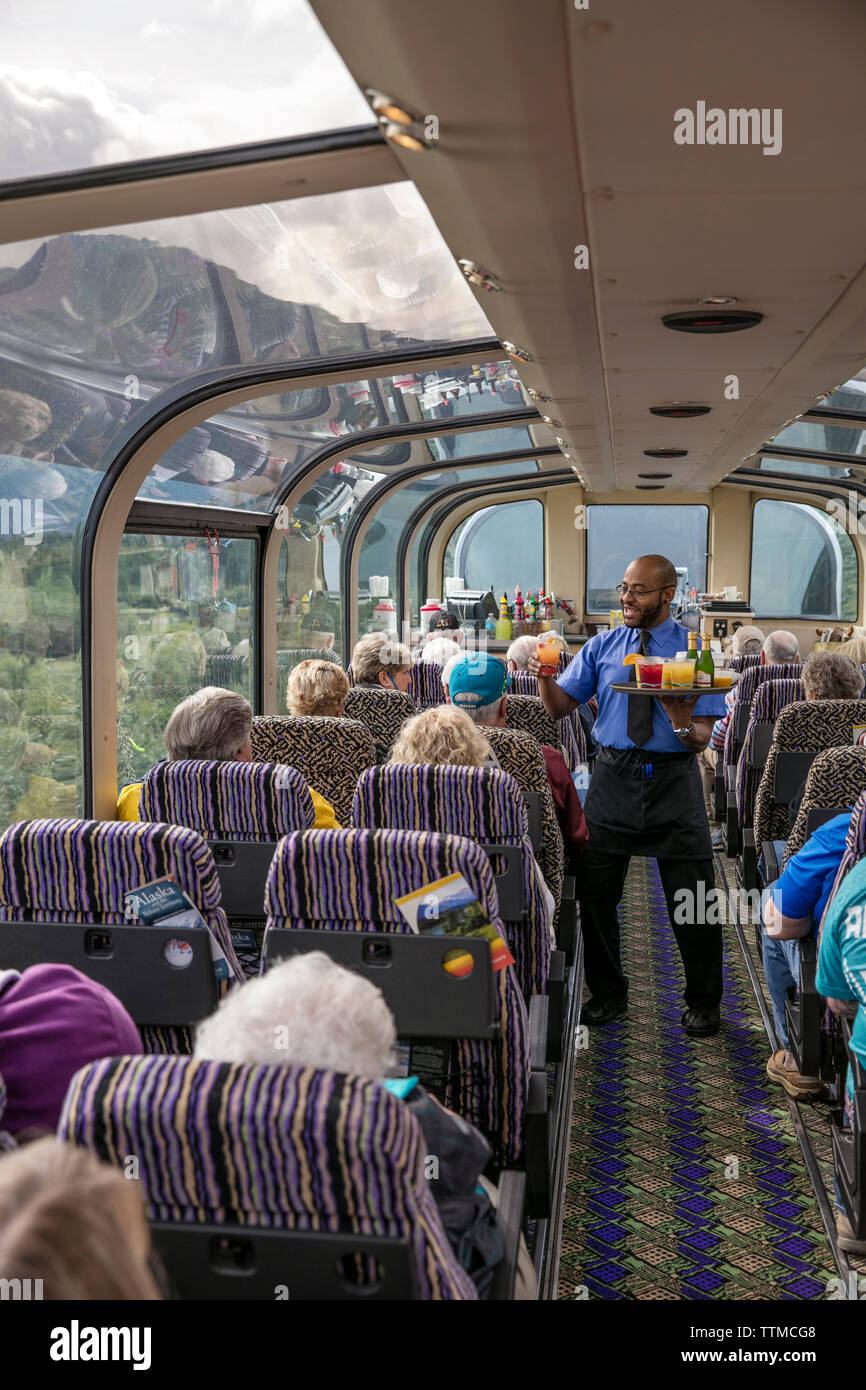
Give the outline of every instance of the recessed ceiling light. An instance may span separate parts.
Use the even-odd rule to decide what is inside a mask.
[[[547,415],[542,415],[541,418],[544,424],[551,428],[557,428],[561,427],[561,421]]]
[[[706,306],[731,306],[738,302],[737,298],[733,296],[709,296],[698,300],[699,303]]]
[[[643,452],[645,456],[653,458],[677,458],[686,456],[689,451],[679,448],[657,448],[655,449],[645,449]]]
[[[507,355],[518,361],[525,362],[532,362],[535,360],[532,354],[527,350],[519,346],[508,341],[503,341],[502,346]]]
[[[467,281],[477,287],[489,291],[501,291],[501,286],[497,277],[470,259],[461,258],[458,262]]]
[[[639,478],[655,480],[656,479],[668,479],[674,476],[670,473],[664,473],[658,472],[650,473],[642,472],[637,475]]]
[[[549,395],[533,388],[527,388],[527,393],[532,400],[537,403],[549,403],[553,398]]]
[[[654,484],[644,483],[642,484],[635,484],[636,490],[662,490],[665,484]]]
[[[669,405],[663,406],[650,407],[648,412],[656,416],[673,419],[698,417],[710,413],[711,408],[703,405],[676,402]]]
[[[396,123],[403,126],[411,126],[420,118],[404,104],[382,92],[372,88],[366,88],[365,94],[374,112],[380,120]]]
[[[691,311],[665,315],[661,321],[665,327],[674,330],[699,334],[714,334],[739,331],[755,326],[762,321],[763,315],[754,311],[739,310],[731,312],[718,311],[714,313],[710,311],[698,312]]]

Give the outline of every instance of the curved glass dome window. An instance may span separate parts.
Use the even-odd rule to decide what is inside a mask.
[[[846,410],[858,412],[866,412],[866,369],[864,369],[821,402],[819,409],[829,409]]]
[[[544,586],[544,506],[539,500],[528,499],[506,503],[497,503],[481,508],[462,521],[449,539],[444,559],[443,574],[445,578],[462,576],[466,589],[486,590],[492,586],[494,594],[513,594],[516,585],[520,585],[523,593],[542,590]]]
[[[286,392],[242,402],[192,429],[167,450],[138,491],[140,498],[259,510],[273,508],[290,478],[311,456],[340,439],[373,428],[427,420],[445,421],[524,407],[526,400],[518,377],[508,363],[492,363],[461,367],[446,366],[422,375],[404,371],[395,377],[369,379],[320,389],[314,402],[305,401],[309,393]],[[352,458],[362,467],[392,468],[412,462],[436,461],[532,446],[527,426],[463,432],[421,440],[383,443],[359,450]],[[302,413],[295,397],[304,396]]]
[[[866,456],[866,430],[843,425],[823,424],[807,420],[799,420],[775,436],[772,442],[774,448],[850,454],[854,456]],[[866,404],[866,394],[862,399]]]
[[[835,515],[845,516],[845,503],[835,501],[825,512],[807,504],[762,498],[754,505],[752,532],[750,603],[758,621],[763,617],[798,619],[829,619],[835,621],[856,621],[858,612],[858,564],[852,540]]]
[[[149,0],[147,7],[114,5],[105,0],[77,0],[73,6],[16,3],[0,9],[0,84],[6,121],[0,155],[0,180],[14,180],[104,165],[335,130],[372,122],[369,107],[306,0],[255,0],[243,7],[224,0]]]
[[[763,455],[757,460],[752,460],[745,466],[747,470],[756,467],[762,471],[791,475],[829,479],[834,478],[844,478],[853,476],[852,469],[841,464],[821,462],[793,457],[789,458]]]

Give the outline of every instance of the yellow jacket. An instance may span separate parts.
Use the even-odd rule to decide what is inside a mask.
[[[124,821],[136,821],[140,820],[139,809],[139,801],[142,781],[126,785],[119,794],[117,804],[117,819]],[[336,820],[334,809],[328,801],[310,787],[315,813],[314,828],[342,828]]]

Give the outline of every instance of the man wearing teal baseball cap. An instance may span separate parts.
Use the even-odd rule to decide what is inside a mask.
[[[449,701],[469,715],[477,725],[502,728],[506,725],[507,691],[510,685],[510,676],[503,661],[485,652],[472,652],[455,656],[443,670],[442,678]],[[582,853],[587,843],[588,834],[582,808],[573,781],[560,751],[543,744],[538,744],[545,759],[546,770],[558,821],[567,851]]]

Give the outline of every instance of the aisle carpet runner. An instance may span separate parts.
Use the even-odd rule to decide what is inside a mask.
[[[631,981],[628,1018],[588,1032],[588,1048],[578,1052],[558,1296],[562,1299],[806,1300],[827,1297],[827,1285],[836,1273],[782,1092],[770,1084],[764,1072],[770,1049],[733,926],[726,927],[724,1025],[717,1038],[690,1040],[679,1025],[684,1007],[679,961],[654,860],[634,859],[621,907],[625,969]]]

